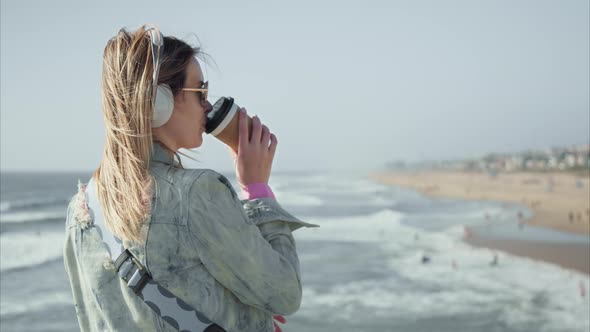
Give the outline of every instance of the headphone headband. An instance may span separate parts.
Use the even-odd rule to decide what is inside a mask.
[[[164,43],[162,34],[156,26],[152,24],[146,24],[147,30],[149,33],[151,43],[151,47],[153,63],[153,86],[152,90],[153,94],[152,99],[152,105],[155,107],[156,94],[158,86],[158,82],[160,66],[160,59],[164,49]]]

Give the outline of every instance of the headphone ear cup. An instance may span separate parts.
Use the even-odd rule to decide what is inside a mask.
[[[173,94],[169,85],[163,84],[158,85],[156,95],[155,106],[152,123],[152,128],[160,127],[166,123],[171,117],[174,106],[174,99]]]

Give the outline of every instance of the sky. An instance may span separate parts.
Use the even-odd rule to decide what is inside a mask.
[[[107,41],[123,27],[133,30],[145,23],[155,23],[165,35],[174,36],[200,46],[215,61],[203,68],[210,85],[210,102],[221,96],[231,96],[251,114],[257,114],[277,136],[279,142],[273,169],[279,171],[349,170],[369,171],[381,168],[388,162],[472,158],[491,152],[508,152],[589,143],[590,135],[589,1],[556,1],[520,0],[408,1],[206,1],[29,1],[1,0],[0,79],[0,171],[92,171],[99,165],[103,150],[104,134],[100,88],[102,53]],[[234,168],[226,148],[213,137],[205,137],[203,145],[192,154],[199,162],[185,160],[186,166],[227,171]]]

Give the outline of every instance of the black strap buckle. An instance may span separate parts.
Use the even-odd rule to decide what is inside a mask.
[[[119,276],[123,279],[136,295],[140,293],[148,282],[152,279],[147,271],[135,257],[126,249],[115,261],[115,268]]]

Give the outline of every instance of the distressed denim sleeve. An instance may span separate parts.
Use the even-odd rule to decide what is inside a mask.
[[[74,304],[81,332],[91,330],[90,326],[90,322],[87,311],[88,309],[92,310],[96,308],[87,308],[85,299],[84,298],[84,290],[88,287],[85,282],[86,280],[80,270],[78,262],[78,251],[77,249],[79,240],[78,237],[79,233],[75,225],[73,214],[72,204],[76,202],[73,198],[68,207],[65,232],[65,239],[63,247],[63,257],[65,269],[69,280],[72,292]]]
[[[81,329],[84,327],[89,325],[88,322],[84,302],[81,283],[83,282],[83,278],[81,278],[77,265],[74,241],[75,243],[76,232],[75,228],[66,229],[66,240],[64,243],[63,251],[64,265],[70,284],[72,292],[74,304]]]
[[[293,216],[281,207],[274,198],[267,197],[250,200],[242,200],[243,206],[250,221],[257,225],[262,235],[271,245],[274,250],[278,252],[290,262],[296,268],[298,280],[300,280],[300,272],[298,254],[297,256],[295,240],[292,235],[292,231],[304,227],[319,227],[316,225],[306,223]]]
[[[301,302],[301,285],[299,273],[299,266],[290,227],[276,215],[273,219],[270,213],[263,213],[266,217],[256,222],[247,216],[241,202],[223,177],[214,172],[206,172],[199,177],[191,187],[189,194],[190,206],[188,210],[189,216],[189,227],[195,248],[204,265],[217,281],[233,293],[242,302],[276,314],[288,315],[298,310]],[[262,214],[262,205],[258,205]]]

